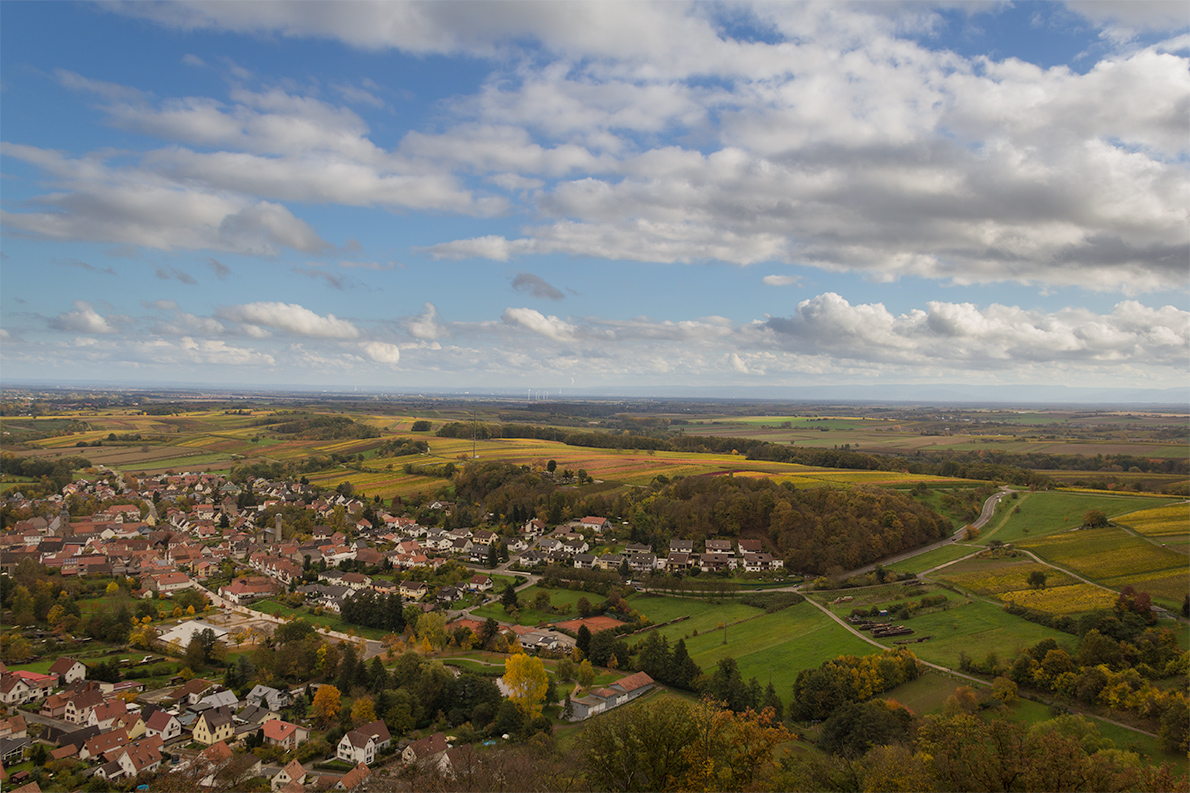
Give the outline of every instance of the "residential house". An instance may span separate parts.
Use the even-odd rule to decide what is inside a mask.
[[[353,791],[363,783],[371,774],[370,770],[365,763],[360,763],[334,784],[334,790],[345,791]]]
[[[288,785],[295,782],[299,785],[303,785],[306,779],[307,773],[302,765],[297,760],[293,760],[282,769],[271,781],[271,786],[273,791],[280,791]]]
[[[182,725],[174,715],[162,709],[158,709],[151,714],[145,723],[146,733],[149,737],[159,737],[164,742],[168,742],[182,735]]]
[[[245,696],[245,701],[258,706],[263,705],[273,711],[279,711],[290,704],[292,699],[289,692],[280,690],[263,685],[258,684]]]
[[[81,692],[70,697],[63,714],[64,719],[72,723],[82,725],[87,725],[92,711],[103,703],[104,695],[100,690],[94,689]]]
[[[233,736],[235,731],[232,712],[226,707],[211,708],[203,712],[195,722],[193,730],[193,737],[195,741],[209,746],[221,740],[225,740]]]
[[[59,685],[65,685],[86,679],[87,667],[79,661],[64,656],[58,658],[49,669],[49,673],[53,675],[57,675],[60,681]]]
[[[581,519],[580,523],[583,529],[588,529],[593,530],[597,533],[600,533],[611,528],[610,522],[607,518],[596,516],[586,516]]]
[[[349,762],[371,764],[379,752],[390,745],[391,737],[386,725],[382,720],[377,720],[360,727],[345,734],[337,746],[336,755],[339,759]]]
[[[428,593],[429,587],[425,582],[403,581],[400,587],[400,593],[402,597],[407,600],[420,600]]]
[[[441,759],[450,746],[446,741],[445,736],[441,731],[415,742],[406,747],[402,753],[402,760],[405,765],[418,765],[428,767],[441,767]]]
[[[102,733],[87,740],[82,744],[78,755],[80,760],[91,760],[113,750],[126,746],[131,741],[123,730],[113,730],[106,733]]]
[[[280,746],[286,751],[292,751],[301,743],[305,742],[309,735],[309,731],[301,726],[277,719],[266,721],[262,729],[263,740],[266,744]]]
[[[17,714],[5,719],[0,719],[0,738],[21,738],[27,736],[27,726],[22,715]]]

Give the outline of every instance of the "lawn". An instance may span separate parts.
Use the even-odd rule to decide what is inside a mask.
[[[924,660],[955,669],[959,668],[961,652],[981,662],[992,650],[1003,660],[1013,659],[1018,651],[1049,637],[1072,653],[1077,642],[1075,637],[1007,614],[1000,606],[982,601],[965,602],[960,602],[948,610],[921,614],[902,623],[916,631],[912,638],[931,636],[930,640],[909,646],[911,650]],[[892,637],[878,641],[892,647],[894,641],[907,637]]]
[[[332,614],[317,615],[305,608],[294,609],[272,600],[265,600],[250,604],[249,609],[286,618],[292,616],[299,617],[312,624],[331,630],[346,633],[352,631],[357,635],[371,639],[380,640],[386,635],[385,631],[347,623]]]
[[[903,684],[882,695],[885,698],[890,698],[907,707],[918,716],[941,711],[946,699],[959,687],[964,684],[948,676],[932,671],[927,671],[914,680]]]

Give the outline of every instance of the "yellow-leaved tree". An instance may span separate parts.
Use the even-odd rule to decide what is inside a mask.
[[[352,707],[351,713],[353,722],[358,726],[372,722],[376,720],[376,717],[373,698],[364,696],[356,699]]]
[[[527,719],[533,719],[540,715],[548,686],[548,678],[541,660],[536,657],[521,653],[509,656],[506,662],[506,670],[503,680],[509,694],[509,698],[525,715]]]
[[[332,685],[323,685],[318,688],[313,701],[313,707],[316,714],[324,726],[334,719],[338,714],[341,708],[341,693],[338,688]]]

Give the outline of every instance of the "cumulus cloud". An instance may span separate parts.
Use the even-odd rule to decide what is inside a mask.
[[[525,328],[537,334],[556,341],[568,342],[574,340],[576,332],[575,326],[553,315],[547,316],[535,310],[527,308],[508,308],[503,312],[502,319],[507,325]]]
[[[565,295],[559,290],[537,275],[522,272],[517,274],[512,280],[511,284],[513,291],[539,298],[557,301],[564,299]]]
[[[352,323],[337,318],[332,314],[320,315],[300,305],[275,302],[256,302],[247,304],[223,307],[216,313],[219,317],[229,321],[240,323],[249,328],[268,329],[299,336],[318,338],[351,339],[359,337],[360,332]]]
[[[367,357],[373,361],[394,366],[398,364],[400,360],[400,350],[396,345],[384,342],[376,341],[370,341],[363,344],[361,348]]]
[[[434,304],[427,302],[423,308],[423,313],[415,316],[405,321],[405,325],[409,334],[416,339],[427,341],[433,341],[445,336],[448,332],[441,320],[438,310]]]
[[[108,334],[116,332],[116,328],[108,320],[95,311],[90,303],[83,301],[74,301],[75,310],[62,313],[50,321],[50,325],[56,329],[65,331],[98,334]]]

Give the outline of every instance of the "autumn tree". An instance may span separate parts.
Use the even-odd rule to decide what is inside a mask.
[[[511,655],[506,662],[506,670],[503,680],[506,688],[509,692],[509,699],[521,710],[527,721],[540,716],[548,685],[548,678],[540,658],[523,654]]]
[[[313,701],[313,708],[321,723],[325,726],[331,722],[338,714],[341,708],[341,691],[333,685],[322,685],[318,689]]]
[[[356,699],[352,706],[351,713],[352,721],[357,725],[366,724],[376,720],[375,706],[372,698],[364,696]]]

